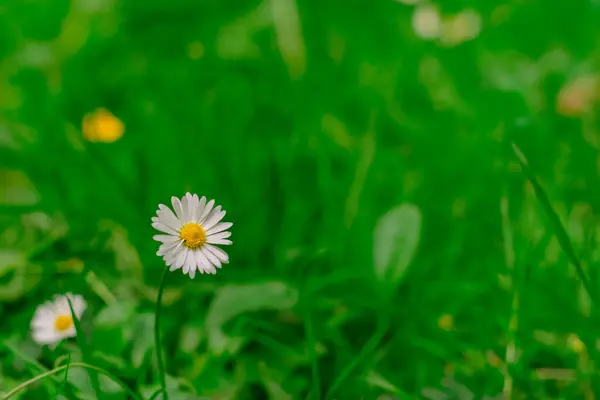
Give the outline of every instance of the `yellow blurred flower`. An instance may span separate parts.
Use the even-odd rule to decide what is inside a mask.
[[[446,314],[440,317],[438,321],[438,326],[442,329],[448,331],[453,329],[454,327],[454,323],[452,315]]]
[[[124,134],[124,124],[109,111],[103,108],[99,108],[93,112],[85,114],[82,124],[83,135],[86,140],[93,142],[100,142],[109,143],[118,140]]]

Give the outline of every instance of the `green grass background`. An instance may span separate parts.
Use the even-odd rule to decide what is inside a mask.
[[[53,350],[33,344],[28,327],[36,307],[56,293],[72,292],[84,295],[90,305],[82,321],[91,364],[107,369],[148,398],[159,383],[152,337],[154,304],[163,267],[149,221],[159,205],[188,191],[216,199],[233,223],[229,263],[214,276],[201,275],[192,280],[178,272],[169,275],[164,299],[163,336],[171,399],[375,399],[383,397],[444,399],[441,392],[471,392],[476,399],[501,395],[508,379],[513,385],[512,398],[591,399],[600,390],[594,365],[599,325],[597,314],[558,241],[555,229],[524,176],[510,144],[516,142],[543,184],[594,287],[598,284],[600,125],[594,108],[573,118],[558,114],[555,106],[560,88],[579,75],[596,74],[600,57],[600,4],[597,0],[437,1],[445,17],[469,8],[481,14],[482,30],[476,39],[451,47],[415,36],[411,23],[414,6],[391,0],[210,1],[206,0],[1,0],[0,9],[0,393],[68,359],[82,360],[81,347],[69,340]],[[101,378],[102,393],[95,392],[86,371],[73,370],[20,393],[20,399],[73,398],[126,399],[126,395],[109,381]],[[125,136],[113,143],[86,143],[81,134],[81,118],[100,106],[108,109],[126,124]],[[393,262],[385,279],[377,279],[373,260],[392,250],[405,260]],[[405,202],[418,208],[416,221],[406,214],[387,213]],[[516,361],[506,371],[503,361],[512,342],[517,349]],[[453,317],[453,329],[442,329],[437,321],[446,314]],[[552,369],[551,380],[539,375],[539,369]],[[576,336],[588,346],[577,352]],[[410,242],[419,242],[412,255]]]

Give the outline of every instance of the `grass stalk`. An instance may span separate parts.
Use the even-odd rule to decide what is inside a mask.
[[[509,204],[507,196],[502,196],[500,203],[500,210],[502,221],[502,228],[504,247],[504,253],[506,266],[508,271],[511,276],[510,283],[510,289],[512,293],[511,309],[508,330],[508,341],[505,352],[505,365],[503,389],[503,398],[509,400],[512,398],[514,381],[512,375],[511,370],[516,362],[517,346],[517,340],[516,340],[519,323],[519,288],[518,277],[515,268],[515,257],[512,232],[509,214]]]
[[[156,305],[155,316],[155,324],[154,328],[155,332],[155,346],[160,383],[162,389],[163,395],[163,400],[168,400],[168,395],[166,385],[166,372],[161,350],[160,327],[160,321],[162,297],[164,289],[166,282],[166,278],[169,272],[169,268],[165,267],[161,280],[158,292]]]
[[[517,145],[512,143],[513,150],[521,166],[523,172],[532,185],[537,198],[548,217],[550,221],[551,226],[562,249],[566,255],[569,261],[574,267],[579,278],[592,303],[597,307],[598,303],[595,291],[584,271],[582,264],[577,255],[573,245],[566,230],[563,225],[558,215],[552,206],[549,197],[544,189],[537,179],[533,171],[529,165],[526,158]]]
[[[139,400],[143,400],[142,397],[137,394],[111,373],[105,370],[86,363],[74,362],[53,369],[38,375],[20,384],[7,393],[3,398],[3,400],[8,400],[17,393],[31,385],[32,385],[41,380],[56,374],[64,370],[77,367],[91,370],[106,376],[120,386],[127,394],[132,399]]]
[[[70,298],[67,295],[67,299],[76,331],[76,340],[81,350],[84,361],[88,362],[92,362],[92,352],[87,342],[78,317],[75,312]],[[93,372],[89,373],[92,386],[95,392],[100,399],[102,395],[101,387],[98,374]]]

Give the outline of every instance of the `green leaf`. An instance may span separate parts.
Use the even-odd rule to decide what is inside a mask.
[[[283,389],[281,383],[283,379],[281,372],[274,370],[270,370],[267,366],[265,362],[262,361],[258,363],[258,367],[260,378],[264,385],[265,389],[269,395],[270,400],[292,400],[293,396],[291,395]]]
[[[394,208],[380,218],[376,225],[374,233],[374,257],[375,275],[381,281],[386,281],[394,287],[397,287],[401,282],[416,252],[420,236],[422,216],[419,208],[412,204],[406,203]]]
[[[0,250],[0,277],[3,283],[0,283],[0,301],[4,301],[8,302],[16,300],[22,297],[39,284],[42,278],[41,266],[28,263],[24,254],[8,250]]]
[[[379,388],[383,390],[388,393],[400,394],[401,392],[398,387],[397,387],[376,371],[371,370],[365,377],[365,381],[371,386]]]
[[[48,371],[46,367],[39,363],[36,359],[39,356],[40,350],[39,346],[33,346],[33,342],[19,342],[14,339],[10,339],[3,342],[3,347],[16,357],[15,361],[27,368],[33,375],[36,375]],[[46,380],[42,382],[48,394],[51,395],[57,392],[58,384],[54,381]],[[16,367],[14,364],[12,368]],[[21,368],[14,368],[18,370]]]
[[[152,351],[154,344],[154,339],[152,334],[154,327],[154,319],[155,317],[153,313],[142,313],[137,316],[134,322],[133,334],[132,361],[133,368],[140,368],[144,362],[147,356]]]
[[[0,181],[4,183],[0,187],[0,204],[13,206],[33,206],[37,204],[39,200],[39,197],[29,179],[22,171],[0,169]]]
[[[16,266],[20,266],[26,263],[26,256],[21,252],[9,249],[0,249],[0,277],[4,276],[9,272],[13,270]]]
[[[98,328],[109,328],[117,326],[122,326],[129,321],[135,312],[136,303],[124,301],[117,304],[109,305],[102,309],[94,318],[94,325]]]
[[[200,344],[204,338],[204,333],[201,327],[193,326],[189,326],[187,325],[182,327],[180,335],[180,343],[179,347],[181,351],[187,354],[195,354]]]
[[[220,355],[226,351],[234,352],[239,341],[234,338],[230,338],[221,330],[224,324],[242,313],[264,309],[286,310],[291,308],[297,303],[298,297],[297,291],[280,282],[266,282],[261,284],[235,285],[226,286],[218,290],[208,311],[205,323],[208,337],[208,345],[213,354]]]

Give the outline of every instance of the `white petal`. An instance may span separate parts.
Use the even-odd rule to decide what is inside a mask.
[[[222,250],[221,249],[210,244],[205,244],[203,248],[207,249],[217,257],[222,263],[227,264],[229,261],[228,255]]]
[[[63,315],[65,314],[70,315],[71,313],[68,301],[66,295],[54,295],[55,299],[53,304],[53,308],[55,315]]]
[[[159,248],[156,254],[159,256],[164,256],[175,251],[178,247],[180,244],[180,242],[174,242],[172,243],[166,244],[162,244]]]
[[[182,205],[183,215],[183,219],[185,223],[189,222],[191,220],[190,215],[191,217],[191,206],[190,202],[191,196],[188,191],[185,196],[183,196],[181,201]]]
[[[178,269],[179,268],[184,267],[184,273],[186,273],[184,265],[185,265],[185,261],[187,257],[188,253],[188,249],[187,248],[183,248],[183,251],[179,253],[179,255],[176,260],[175,263]]]
[[[76,337],[77,334],[76,329],[74,325],[73,324],[70,328],[65,331],[61,332],[56,332],[63,338]]]
[[[198,206],[197,196],[196,198],[188,192],[186,196],[188,200],[188,222],[193,221],[195,221],[196,216],[197,204]]]
[[[37,344],[43,345],[54,344],[62,340],[62,336],[57,332],[52,329],[40,329],[32,331],[32,338]]]
[[[48,321],[52,321],[54,318],[54,314],[50,305],[45,303],[38,306],[35,312],[31,322],[31,327],[44,326]]]
[[[196,261],[192,254],[191,253],[188,257],[188,262],[190,265],[188,274],[191,279],[194,279],[197,269]],[[190,262],[190,260],[192,260],[191,263]]]
[[[198,220],[201,225],[212,210],[213,206],[214,206],[215,202],[214,200],[210,200],[206,205],[201,216],[198,219]]]
[[[174,216],[171,220],[171,218],[166,216],[161,210],[157,211],[158,219],[156,222],[160,223],[178,232],[182,225]]]
[[[224,217],[226,213],[225,211],[221,211],[221,206],[219,206],[214,209],[212,213],[207,219],[203,225],[203,226],[205,230],[209,230],[211,228]]]
[[[162,223],[160,222],[154,222],[152,225],[153,229],[154,227],[155,229],[165,233],[178,236],[178,233],[173,229],[168,227]]]
[[[81,317],[86,308],[87,308],[87,304],[82,295],[73,295],[69,293],[68,296],[70,300],[75,314],[78,319],[81,319]]]
[[[198,211],[198,206],[199,200],[197,195],[193,194],[192,196],[191,194],[190,207],[190,221],[195,221]]]
[[[202,216],[206,206],[206,202],[207,200],[205,196],[204,195],[201,199],[200,197],[198,204],[195,216],[196,216],[195,221],[198,222],[199,222],[199,218]]]
[[[198,267],[204,273],[210,266],[211,265],[209,261],[204,255],[201,249],[195,252],[195,256]]]
[[[170,244],[178,242],[180,240],[178,236],[170,235],[154,235],[153,238],[156,242],[157,241],[161,242],[165,244]]]
[[[223,266],[222,265],[218,258],[212,253],[205,248],[202,248],[203,255],[209,260],[209,262],[217,268],[221,268]]]
[[[186,261],[186,264],[189,276],[193,279],[194,276],[197,268],[196,264],[196,260],[194,256],[194,251],[190,250],[189,249],[188,254]],[[185,271],[185,266],[184,269]]]
[[[175,268],[171,270],[175,270],[181,268],[181,265],[177,265],[176,263],[177,259],[181,256],[181,254],[185,252],[185,247],[181,246],[172,252],[165,255],[164,258],[166,265],[173,267]]]
[[[183,220],[183,214],[182,205],[180,199],[174,196],[173,196],[171,200],[172,201],[172,205],[177,217],[179,220]]]
[[[159,222],[160,222],[174,229],[175,230],[179,230],[183,224],[181,222],[169,208],[162,204],[159,204],[159,211],[156,212],[160,219]]]
[[[232,243],[232,241],[227,239],[215,239],[211,237],[205,242],[207,243],[219,245],[231,245]]]
[[[230,237],[231,236],[231,232],[229,231],[225,231],[227,232],[222,232],[210,235],[208,235],[209,238],[220,239],[225,239]]]
[[[219,223],[210,229],[209,228],[206,232],[207,235],[213,235],[213,234],[221,232],[230,228],[233,224],[230,222],[227,222],[223,223]]]

